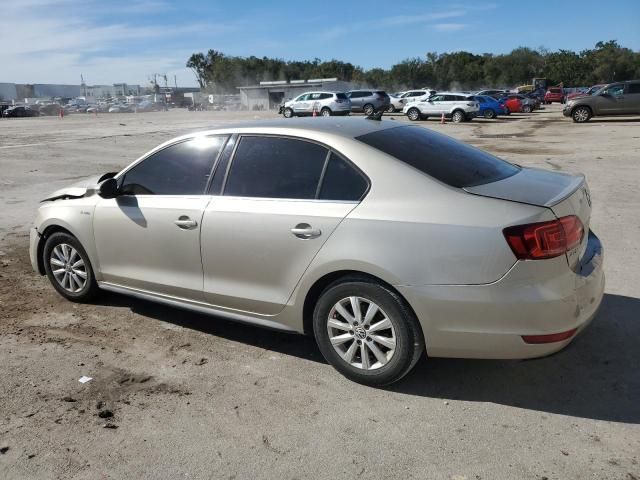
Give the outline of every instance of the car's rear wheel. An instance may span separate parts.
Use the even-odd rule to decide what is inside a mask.
[[[492,119],[496,117],[496,112],[492,109],[487,109],[486,111],[485,109],[484,117],[488,119]]]
[[[386,113],[395,113],[395,108],[392,104],[388,106],[386,110]]]
[[[578,123],[582,123],[586,122],[591,118],[592,114],[591,110],[588,108],[583,106],[579,106],[574,109],[572,113],[572,118],[574,122]]]
[[[374,106],[371,104],[365,104],[363,108],[363,112],[368,116],[372,115],[374,112]]]
[[[78,240],[70,234],[63,232],[56,232],[47,238],[43,250],[43,262],[47,276],[55,289],[66,299],[77,302],[89,301],[97,294],[98,288],[93,270],[87,254]]]
[[[420,116],[420,111],[416,108],[410,108],[407,112],[407,117],[412,121],[416,121],[420,119],[421,115]]]
[[[328,117],[332,115],[332,114],[331,110],[327,107],[323,107],[325,108],[322,108],[321,112],[320,112],[323,117]]]
[[[283,111],[283,115],[285,118],[289,118],[293,117],[293,111],[292,109],[287,107]]]
[[[456,123],[459,123],[464,121],[465,120],[465,116],[464,112],[460,110],[457,110],[453,112],[452,117],[452,121]]]
[[[327,361],[346,377],[356,382],[373,386],[384,386],[400,380],[412,369],[424,350],[424,340],[417,320],[401,298],[394,292],[384,286],[365,279],[353,278],[340,281],[329,286],[321,295],[314,309],[314,333],[320,350]]]
[[[527,104],[525,104],[522,108],[522,112],[525,113],[531,113],[532,109],[531,105]]]

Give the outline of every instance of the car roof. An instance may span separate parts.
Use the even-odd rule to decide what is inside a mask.
[[[444,91],[439,91],[434,95],[442,95],[440,94],[451,95],[468,96],[471,94],[467,93],[460,92]]]
[[[362,117],[348,117],[297,118],[260,120],[237,123],[191,133],[179,138],[187,138],[198,135],[207,134],[212,134],[220,132],[257,133],[274,134],[279,129],[296,132],[302,134],[306,132],[321,133],[352,139],[365,134],[410,125],[392,120],[375,120]]]

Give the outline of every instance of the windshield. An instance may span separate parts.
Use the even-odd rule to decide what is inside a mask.
[[[448,185],[460,188],[476,186],[501,180],[517,173],[521,170],[514,165],[485,152],[441,134],[416,126],[402,126],[378,131],[356,137],[356,139],[387,154]]]

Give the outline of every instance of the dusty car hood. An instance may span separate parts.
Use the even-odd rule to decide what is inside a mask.
[[[55,191],[42,200],[41,202],[70,198],[79,198],[93,194],[95,192],[98,182],[105,175],[94,175],[74,183],[68,186]]]

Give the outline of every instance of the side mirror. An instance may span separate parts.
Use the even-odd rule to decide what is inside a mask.
[[[117,180],[114,178],[108,178],[99,185],[97,192],[102,198],[108,199],[117,197],[119,194],[119,190]]]

